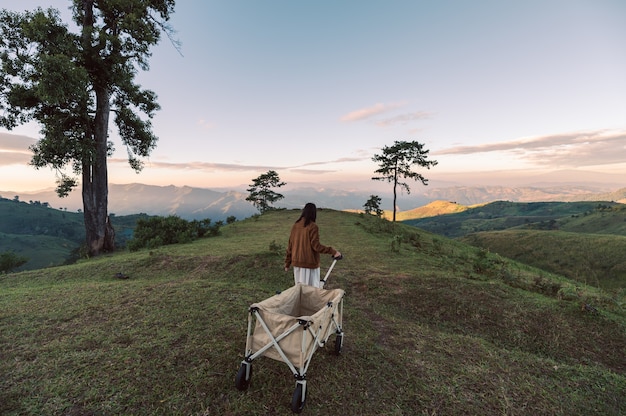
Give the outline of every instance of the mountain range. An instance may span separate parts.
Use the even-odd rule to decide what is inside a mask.
[[[500,200],[515,202],[576,201],[605,201],[626,202],[626,181],[620,184],[621,177],[615,175],[610,182],[596,182],[597,177],[589,175],[587,182],[563,182],[568,176],[562,171],[548,177],[535,177],[532,183],[510,186],[496,185],[473,186],[455,182],[433,182],[428,186],[412,186],[412,194],[398,193],[398,211],[407,211],[439,200],[455,202],[464,205],[480,204]],[[128,215],[142,213],[165,216],[176,215],[188,220],[209,218],[215,221],[224,220],[231,216],[241,220],[258,212],[250,202],[245,200],[248,195],[244,185],[238,189],[212,189],[184,186],[160,186],[132,183],[132,184],[109,184],[109,212],[119,215]],[[382,186],[378,181],[369,187],[358,187],[339,184],[323,186],[315,183],[288,185],[275,191],[285,196],[274,205],[278,208],[299,209],[307,202],[314,202],[320,207],[326,207],[338,210],[360,210],[372,194],[381,197],[381,208],[390,210],[392,186],[386,183]],[[0,191],[0,196],[10,199],[18,198],[22,201],[38,201],[54,208],[74,212],[82,210],[81,192],[76,190],[61,200],[52,189],[32,192]]]

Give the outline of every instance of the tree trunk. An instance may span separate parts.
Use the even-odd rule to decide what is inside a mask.
[[[396,205],[397,193],[396,188],[397,190],[397,185],[394,181],[393,194],[393,222],[397,221],[396,220]]]
[[[111,106],[110,102],[111,92],[109,88],[109,81],[105,71],[101,73],[101,63],[98,48],[91,45],[91,31],[93,27],[93,0],[83,0],[81,6],[84,12],[82,26],[82,41],[86,68],[90,71],[96,98],[96,111],[93,129],[87,129],[88,133],[84,139],[93,143],[85,143],[82,164],[82,193],[87,250],[90,256],[95,256],[101,253],[114,250],[114,232],[108,217],[108,172],[107,167],[108,145],[108,125]]]
[[[96,92],[97,105],[95,118],[93,138],[86,138],[86,140],[93,140],[93,153],[84,157],[82,168],[82,195],[84,211],[84,220],[86,232],[86,242],[90,256],[95,256],[103,252],[113,251],[115,247],[114,242],[114,232],[108,217],[108,180],[107,159],[108,123],[110,108],[110,92],[105,88],[98,88]]]
[[[397,161],[396,159],[394,170],[394,179],[393,184],[394,182],[393,189],[393,221],[395,224],[396,220],[396,206],[397,194],[398,174],[398,170]]]

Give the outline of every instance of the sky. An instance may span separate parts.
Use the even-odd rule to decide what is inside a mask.
[[[165,37],[152,51],[149,72],[139,72],[136,82],[156,93],[161,109],[151,121],[159,142],[139,175],[128,166],[126,152],[111,122],[110,135],[117,148],[109,163],[109,182],[222,188],[247,186],[261,174],[274,169],[286,183],[345,184],[370,184],[377,166],[371,157],[396,141],[419,141],[430,151],[428,158],[439,163],[429,170],[418,170],[428,179],[502,178],[558,170],[606,172],[626,177],[626,2],[622,0],[432,0],[317,0],[178,0],[170,22],[181,45],[179,50]],[[54,186],[54,172],[29,166],[29,147],[38,137],[39,126],[32,123],[9,131],[0,128],[0,190],[32,191]],[[16,11],[31,10],[38,6],[58,8],[69,24],[69,0],[0,0],[0,7]]]

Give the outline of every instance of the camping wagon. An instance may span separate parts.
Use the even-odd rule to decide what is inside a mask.
[[[343,344],[343,330],[342,326],[344,289],[325,290],[323,286],[335,264],[337,259],[335,259],[321,283],[322,288],[299,284],[262,301],[251,305],[248,310],[248,326],[244,358],[236,376],[236,387],[240,390],[246,390],[249,386],[252,375],[252,362],[257,358],[263,356],[287,363],[296,380],[296,386],[293,394],[291,406],[292,410],[297,413],[301,412],[305,405],[307,389],[306,373],[314,353],[318,348],[326,346],[331,335],[335,334],[334,353],[340,354]]]

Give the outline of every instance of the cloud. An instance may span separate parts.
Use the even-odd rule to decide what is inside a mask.
[[[353,111],[341,117],[340,120],[346,122],[350,122],[368,119],[378,115],[395,109],[403,105],[398,103],[394,104],[386,104],[378,103],[373,106]]]
[[[378,103],[373,106],[353,111],[341,117],[340,120],[344,122],[350,122],[368,120],[373,119],[374,124],[380,127],[387,127],[397,125],[404,125],[415,121],[432,118],[433,114],[432,112],[423,111],[409,112],[386,117],[377,117],[393,111],[404,106],[404,103],[396,103],[386,104]]]
[[[216,127],[216,124],[212,122],[207,121],[203,119],[199,119],[196,123],[201,129],[206,130],[210,130]]]
[[[295,167],[287,168],[290,169],[295,169],[301,167],[307,166],[324,165],[339,163],[354,162],[360,162],[366,160],[370,160],[372,156],[367,156],[369,157],[365,157],[341,158],[333,160],[327,161],[312,162],[306,163]]]
[[[26,136],[0,132],[0,151],[11,151],[24,153],[27,148],[31,145],[36,144],[36,139]]]
[[[30,163],[32,155],[30,153],[16,152],[10,152],[0,151],[0,166],[19,165],[27,165]]]
[[[333,173],[338,172],[335,170],[321,170],[303,169],[299,169],[295,168],[293,169],[289,169],[291,172],[300,174],[313,175],[319,175]]]
[[[230,172],[236,172],[277,170],[282,168],[276,166],[258,165],[229,164],[205,162],[184,162],[180,163],[176,162],[146,161],[145,165],[151,168],[162,169],[185,170],[193,170],[213,172],[217,171]],[[124,164],[128,163],[128,159],[114,158],[109,162]]]
[[[510,141],[469,146],[458,146],[433,152],[433,155],[467,155],[479,153],[502,152],[508,152],[520,159],[534,164],[555,167],[579,167],[608,165],[626,162],[626,130],[598,130],[596,131],[586,131],[526,138]]]
[[[250,165],[240,164],[235,163],[231,164],[204,162],[179,162],[146,161],[146,166],[152,169],[194,170],[209,172],[253,172],[273,170],[279,171],[286,170],[303,173],[317,173],[333,172],[336,170],[322,170],[304,169],[305,167],[330,165],[339,163],[360,162],[371,158],[367,157],[338,158],[333,160],[310,162],[299,165],[291,166]],[[129,160],[121,158],[113,158],[109,160],[112,163],[127,164]]]
[[[385,127],[398,124],[406,124],[413,121],[425,119],[432,118],[433,113],[424,111],[417,111],[419,112],[408,113],[402,114],[392,117],[385,119],[380,120],[376,122],[376,125]]]
[[[28,165],[32,157],[32,152],[27,148],[37,141],[31,137],[0,132],[0,166],[19,165]]]

